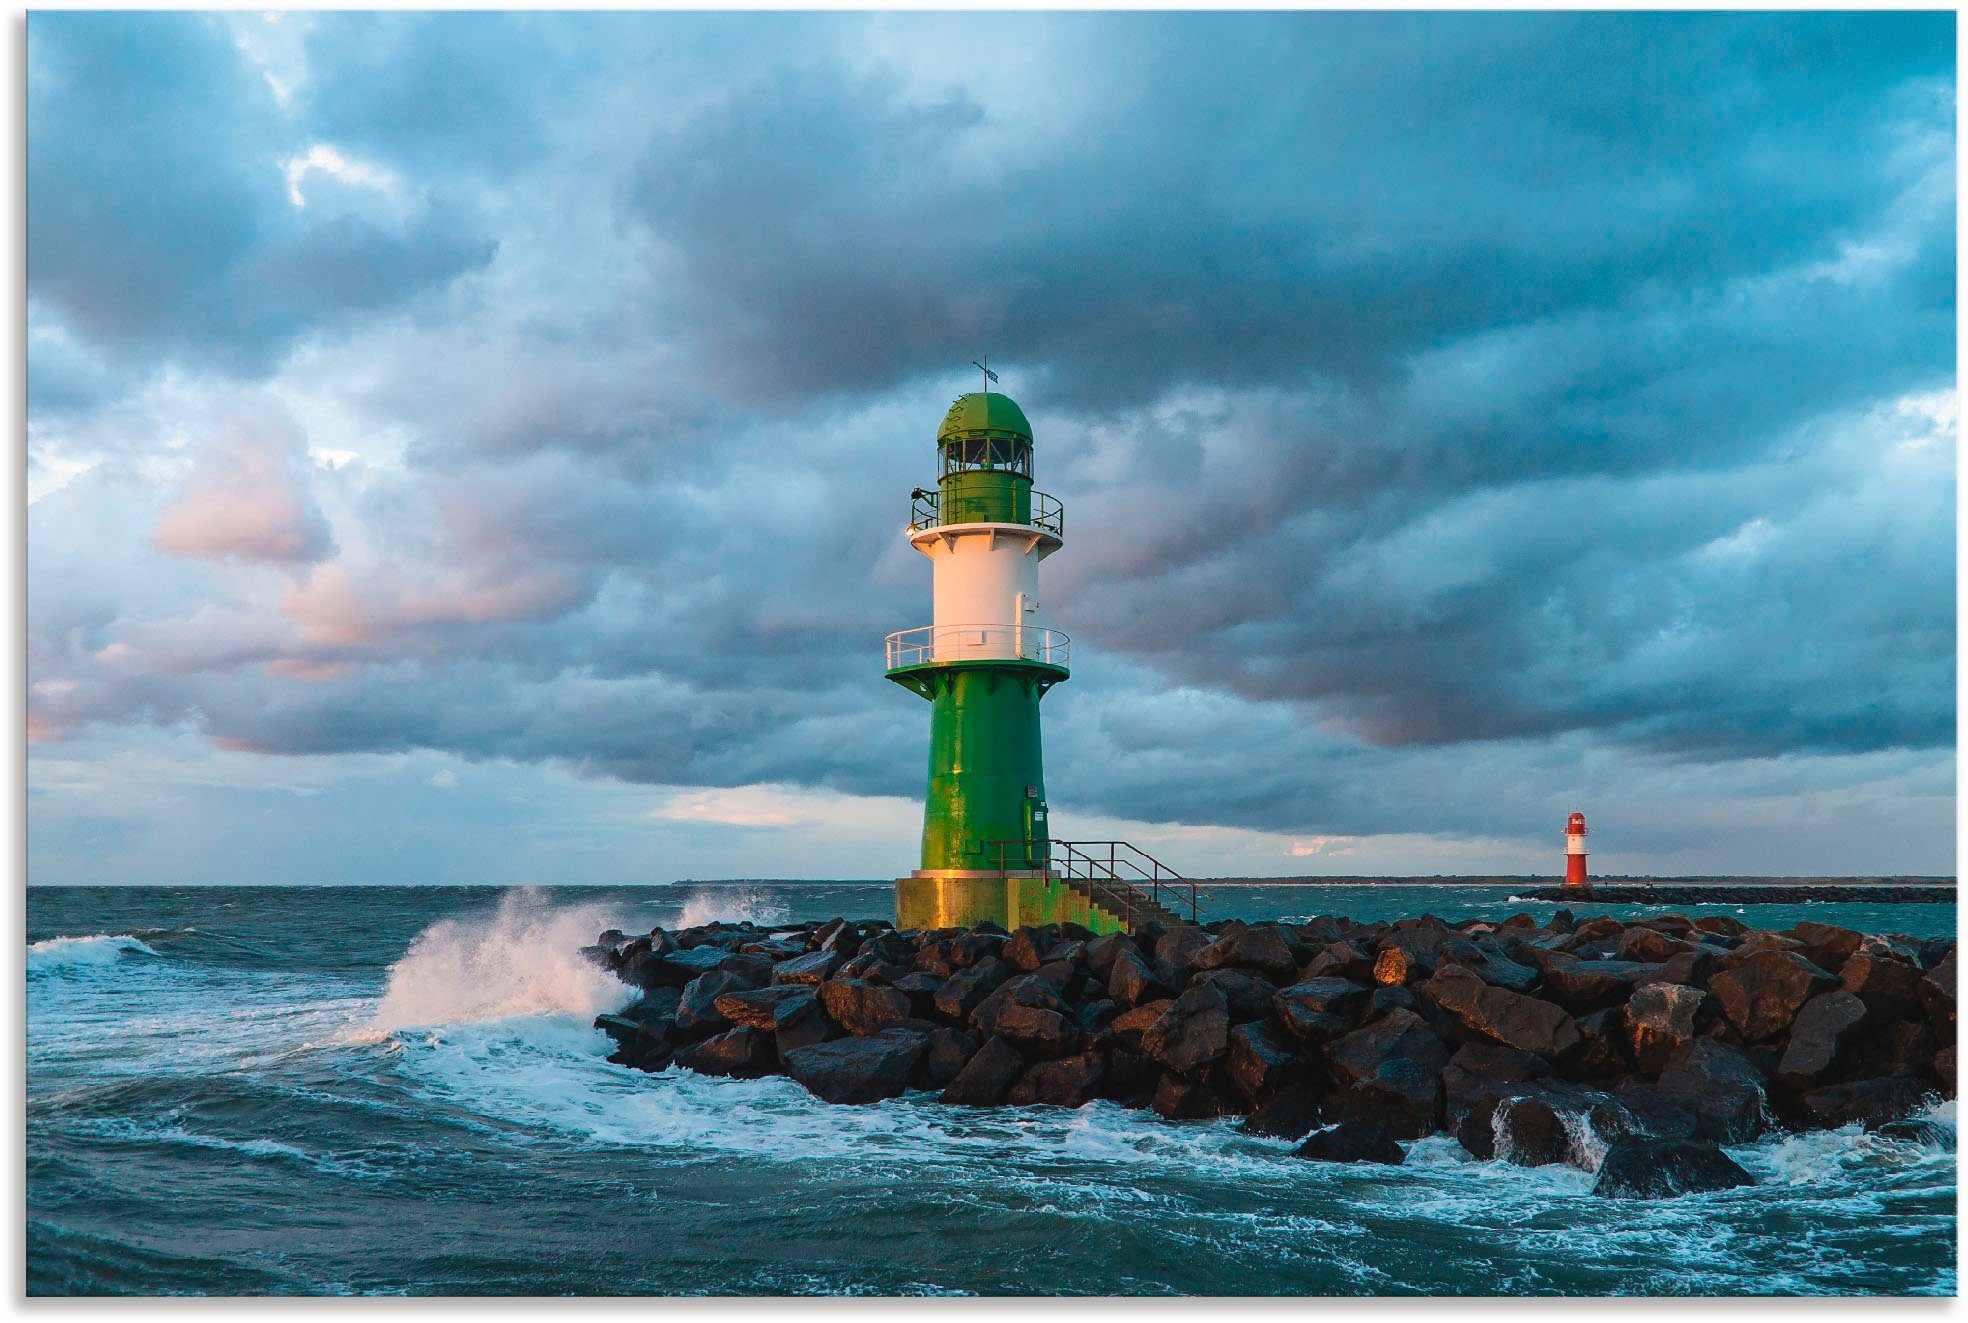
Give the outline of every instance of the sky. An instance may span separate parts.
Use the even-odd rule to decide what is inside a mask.
[[[1046,617],[1073,637],[1074,674],[1043,706],[1055,835],[1136,839],[1188,875],[1558,873],[1566,813],[1589,814],[1596,872],[1678,874],[1953,873],[1955,853],[1955,22],[1953,14],[33,14],[27,20],[28,877],[35,883],[631,883],[719,877],[892,877],[916,865],[929,712],[883,676],[882,636],[929,621],[929,567],[903,540],[910,487],[934,479],[934,429],[984,353],[1033,423],[1038,486],[1065,502],[1067,543],[1044,567]]]

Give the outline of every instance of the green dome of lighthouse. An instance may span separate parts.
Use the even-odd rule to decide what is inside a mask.
[[[1020,407],[1010,397],[997,393],[972,392],[960,396],[953,402],[939,428],[937,436],[938,442],[961,437],[1018,437],[1030,442],[1032,438],[1031,427]]]

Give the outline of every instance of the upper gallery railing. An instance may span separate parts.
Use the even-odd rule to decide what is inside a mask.
[[[947,501],[939,490],[918,488],[912,495],[910,530],[917,531],[943,525],[976,522],[1007,522],[991,516],[1002,507],[998,496],[956,496]],[[1063,504],[1049,493],[1033,491],[1031,495],[1031,517],[1028,524],[1063,539]]]
[[[919,627],[894,633],[886,637],[887,669],[937,662],[972,660],[1029,660],[1066,668],[1070,659],[1070,637],[1059,630],[1031,625],[983,625],[967,624]]]

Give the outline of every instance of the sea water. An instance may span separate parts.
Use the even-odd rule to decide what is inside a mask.
[[[1955,1290],[1954,1104],[1934,1107],[1947,1147],[1878,1139],[1852,1127],[1734,1147],[1756,1186],[1659,1202],[1596,1199],[1586,1171],[1479,1161],[1442,1136],[1415,1144],[1405,1167],[1337,1166],[1288,1159],[1291,1144],[1240,1135],[1233,1120],[1176,1123],[1100,1101],[1079,1109],[948,1109],[921,1095],[861,1108],[823,1105],[785,1078],[739,1081],[613,1067],[592,1017],[628,1000],[628,990],[574,954],[599,931],[748,918],[762,922],[886,914],[886,888],[838,884],[678,887],[639,888],[30,888],[27,909],[27,1285],[30,1293],[1196,1293],[1200,1294],[1949,1293]],[[1221,887],[1210,902],[1214,917],[1547,916],[1556,906],[1514,903],[1504,888]],[[1807,916],[1875,932],[1953,935],[1951,905],[1688,906],[1780,928]]]

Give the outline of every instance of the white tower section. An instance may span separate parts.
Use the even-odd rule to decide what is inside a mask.
[[[1064,645],[1064,638],[1043,626],[1038,577],[1038,563],[1062,545],[1061,537],[1043,528],[1018,523],[968,523],[939,525],[910,531],[910,543],[933,562],[933,622],[926,661],[1017,659],[1064,663],[1064,657],[1053,654]]]

